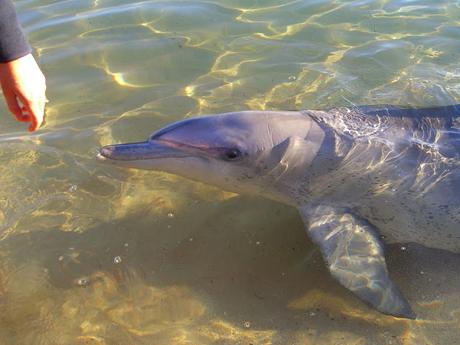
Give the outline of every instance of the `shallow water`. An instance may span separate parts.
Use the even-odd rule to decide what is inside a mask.
[[[167,123],[193,115],[247,109],[318,109],[354,104],[386,104],[426,106],[460,103],[460,5],[455,1],[325,1],[224,0],[206,1],[147,1],[71,0],[63,1],[25,0],[16,2],[21,19],[48,80],[47,126],[35,134],[26,133],[23,125],[15,122],[1,104],[0,172],[0,344],[418,344],[460,344],[460,256],[411,244],[389,246],[387,256],[392,276],[418,314],[418,321],[401,320],[372,311],[331,279],[317,250],[307,238],[295,209],[257,198],[241,197],[163,173],[115,169],[95,162],[96,147],[109,143],[140,140]]]

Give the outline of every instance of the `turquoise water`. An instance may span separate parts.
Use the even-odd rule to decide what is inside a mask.
[[[386,104],[426,106],[460,103],[460,4],[455,1],[236,1],[44,1],[16,1],[21,20],[48,81],[47,126],[31,135],[1,105],[0,154],[0,315],[0,344],[418,344],[455,344],[460,336],[460,256],[411,244],[387,249],[390,272],[420,318],[416,321],[400,320],[373,312],[332,280],[321,262],[320,254],[307,238],[295,209],[257,198],[241,197],[167,174],[110,168],[94,161],[97,148],[104,144],[141,140],[164,124],[193,115],[248,109],[316,109],[355,104]]]

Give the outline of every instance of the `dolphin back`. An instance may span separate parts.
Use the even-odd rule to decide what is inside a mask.
[[[460,159],[460,104],[446,106],[425,108],[409,108],[390,105],[371,105],[334,108],[324,112],[313,112],[312,115],[334,128],[339,128],[343,132],[355,137],[381,136],[391,142],[399,142],[403,141],[424,144],[433,148],[445,157]],[[381,129],[383,134],[378,134]]]
[[[424,108],[412,108],[400,107],[392,105],[372,105],[358,106],[353,109],[367,116],[381,116],[398,119],[410,119],[416,122],[422,121],[429,122],[433,127],[440,128],[460,127],[460,104],[459,104],[445,106]]]

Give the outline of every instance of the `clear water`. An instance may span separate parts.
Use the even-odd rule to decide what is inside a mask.
[[[397,320],[369,309],[329,277],[317,249],[307,239],[295,209],[257,198],[241,197],[167,174],[116,169],[95,162],[96,147],[109,143],[140,140],[167,123],[193,115],[247,109],[319,109],[350,104],[445,105],[460,102],[460,4],[456,1],[428,0],[334,1],[214,0],[204,1],[16,0],[21,19],[48,80],[47,126],[32,136],[1,107],[0,162],[0,344],[414,344],[456,344],[460,336],[460,256],[414,245],[390,246],[387,254],[390,272],[420,318],[416,321]]]

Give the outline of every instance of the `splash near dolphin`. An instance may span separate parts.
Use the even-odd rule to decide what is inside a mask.
[[[460,253],[460,105],[434,108],[416,109],[387,106],[370,106],[332,109],[328,111],[246,111],[191,118],[170,125],[153,133],[146,142],[104,146],[100,149],[98,160],[126,167],[164,171],[218,186],[229,191],[255,194],[285,203],[296,207],[304,221],[307,234],[319,247],[331,274],[344,286],[365,302],[383,313],[404,318],[415,318],[415,314],[406,300],[390,278],[385,261],[383,243],[414,243]]]

